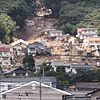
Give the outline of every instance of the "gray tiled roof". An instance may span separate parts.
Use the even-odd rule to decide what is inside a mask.
[[[100,87],[100,82],[96,83],[92,83],[86,82],[84,83],[78,83],[76,84],[76,88],[87,88],[90,89],[88,88],[93,89],[99,89]]]
[[[78,68],[76,69],[80,68],[79,69],[81,68],[84,69],[88,69],[95,68],[93,65],[83,64],[71,64],[72,69],[73,68]]]
[[[86,97],[87,94],[91,92],[92,91],[70,91],[71,94],[75,96],[73,97]]]
[[[22,77],[20,78],[1,78],[0,81],[3,82],[24,82],[37,81],[39,82],[40,81],[40,77]],[[56,81],[55,77],[45,77],[41,78],[41,81],[44,82],[51,82],[56,83]]]

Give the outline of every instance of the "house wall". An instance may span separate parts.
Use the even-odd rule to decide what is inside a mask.
[[[11,56],[10,52],[2,52],[4,51],[0,52],[0,64],[1,66],[10,65],[11,63],[11,59],[10,61]]]
[[[15,82],[17,83],[7,82],[1,82],[0,85],[0,92],[6,91],[17,86],[21,85],[23,83],[19,83]]]
[[[96,92],[91,95],[91,100],[100,100],[100,91]]]
[[[13,47],[13,53],[16,55],[24,55],[24,53],[23,49],[26,48],[26,45],[25,45],[21,43],[22,44],[18,44],[14,46]]]
[[[84,39],[84,41],[83,41],[83,47],[84,47],[84,49],[87,49],[89,47],[91,51],[93,51],[93,53],[95,56],[100,56],[100,51],[99,50],[100,50],[100,40],[98,40],[99,38],[97,38],[97,41],[96,38],[93,38],[93,40],[90,38],[92,40]],[[95,39],[95,40],[94,39]]]
[[[78,28],[77,31],[77,35],[80,36],[81,39],[83,39],[91,37],[96,37],[97,35],[97,29],[95,28]]]
[[[86,54],[86,53],[83,49],[83,51],[78,50],[77,48],[73,47],[72,50],[71,49],[69,54],[75,56],[85,56]]]
[[[62,100],[62,97],[64,94],[57,91],[48,87],[41,86],[41,90],[40,91],[40,86],[35,84],[30,85],[26,86],[25,86],[17,89],[10,92],[6,93],[6,98],[3,98],[3,100],[40,100],[40,96],[41,98],[41,100]]]

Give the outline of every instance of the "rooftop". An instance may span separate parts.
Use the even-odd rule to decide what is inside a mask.
[[[37,81],[39,82],[41,78],[42,83],[43,82],[56,82],[56,81],[55,77],[41,77],[43,78],[39,77],[24,77],[18,78],[19,77],[15,78],[1,78],[0,81],[3,82],[24,82]]]
[[[8,93],[8,94],[10,93],[10,96],[13,93],[13,95],[15,95],[14,93],[16,93],[17,92],[18,94],[20,94],[22,90],[22,93],[30,92],[34,94],[34,93],[40,93],[38,92],[39,90],[35,90],[34,92],[33,89],[35,89],[34,87],[37,86],[38,87],[40,86],[40,83],[36,81],[32,81],[22,85],[20,85],[21,86],[15,87],[16,88],[11,89],[4,92],[0,93],[0,95],[7,94]],[[42,83],[41,83],[41,89],[43,87],[47,89],[46,91],[44,91],[44,93],[51,94],[54,93],[54,94],[59,94],[59,95],[62,94],[62,95],[69,95],[69,96],[72,95],[71,93],[67,92],[61,90],[56,88],[53,88],[54,87],[49,86]],[[42,94],[43,94],[43,89],[42,89]],[[14,100],[16,97],[13,97]],[[33,86],[33,85],[35,85]],[[11,97],[12,98],[12,96]],[[48,88],[48,89],[47,88]]]
[[[84,64],[71,64],[71,67],[74,68],[78,69],[79,68],[85,69],[96,68],[92,65]]]

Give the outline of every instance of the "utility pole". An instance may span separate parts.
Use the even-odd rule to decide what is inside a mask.
[[[42,100],[42,96],[41,85],[41,76],[40,78],[40,87],[39,94],[40,100]]]
[[[1,65],[0,67],[0,100],[2,100],[2,95],[1,94],[2,90],[1,85]]]
[[[41,84],[42,82],[42,78],[44,78],[44,71],[45,63],[43,63],[42,67],[41,65],[42,69],[42,75],[40,77],[40,81],[39,88],[40,86],[39,94],[40,100],[42,100],[42,88]]]
[[[43,68],[42,72],[43,70],[42,76],[44,79],[44,66]]]

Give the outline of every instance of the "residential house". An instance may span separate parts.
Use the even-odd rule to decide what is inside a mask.
[[[68,44],[74,45],[78,44],[78,42],[76,38],[71,36],[68,41],[70,43]]]
[[[3,92],[18,86],[22,84],[28,83],[28,82],[32,81],[36,81],[40,82],[40,81],[45,84],[50,86],[56,88],[56,84],[57,84],[55,77],[16,77],[12,78],[1,78],[0,81],[1,85],[0,83],[0,88],[1,92]]]
[[[88,82],[78,82],[80,83],[76,83],[75,88],[76,91],[93,91],[99,89],[100,89],[100,82],[96,83],[98,82],[92,82],[94,83]]]
[[[78,46],[74,46],[70,49],[69,50],[69,55],[74,56],[86,56],[87,55],[86,51],[82,48]]]
[[[0,43],[0,66],[2,67],[3,66],[7,66],[11,65],[11,61],[13,57],[13,55],[12,55],[10,50],[11,46],[9,45],[4,44]]]
[[[55,72],[59,69],[60,70],[61,69],[65,70],[66,73],[70,73],[75,74],[77,73],[77,70],[93,70],[96,68],[92,65],[82,63],[84,64],[76,64],[78,63],[75,64],[67,63],[60,61],[52,61],[51,64],[52,67]],[[40,70],[40,65],[43,64],[38,62],[34,65],[36,65],[36,72],[39,68]]]
[[[70,64],[67,64],[61,61],[52,61],[51,64],[55,72],[56,72],[59,67],[62,68],[66,69],[65,70],[65,72],[69,72]]]
[[[95,38],[91,37],[93,38],[87,38],[83,40],[83,48],[88,51],[88,48],[90,48],[91,52],[94,56],[100,56],[100,37],[93,37]]]
[[[18,40],[10,44],[12,47],[14,56],[15,55],[25,55],[25,48],[27,47],[28,43],[25,41],[21,39]]]
[[[56,69],[60,67],[58,66],[61,66],[65,68],[65,72],[67,73],[71,72],[70,73],[76,74],[77,72],[77,70],[94,70],[96,68],[92,65],[84,64],[69,64],[61,62],[51,62],[51,64],[54,68],[54,71],[58,70]]]
[[[100,100],[100,89],[96,89],[98,90],[95,90],[87,94],[86,96],[92,98],[89,100]]]
[[[17,100],[15,99],[22,100],[26,100],[24,99],[29,100],[70,100],[67,98],[72,95],[71,93],[63,91],[59,89],[54,88],[50,86],[44,84],[40,82],[34,81],[30,81],[32,82],[29,82],[25,84],[23,84],[19,86],[4,92],[2,92],[0,93],[1,97],[1,98],[0,100]]]
[[[80,37],[78,38],[83,39],[93,37],[97,37],[97,32],[98,34],[97,29],[98,28],[78,28],[77,31],[77,37]]]
[[[42,43],[38,42],[36,42],[29,44],[27,47],[27,52],[28,54],[32,54],[33,56],[43,54],[51,54],[51,50],[50,49],[45,47]]]
[[[62,31],[61,30],[53,29],[49,28],[51,29],[44,29],[42,32],[42,34],[46,35],[50,37],[55,37],[62,36]]]
[[[96,68],[94,66],[85,64],[70,64],[70,66],[67,66],[65,69],[67,73],[69,73],[76,74],[78,70],[94,70]]]
[[[17,68],[12,68],[12,69],[5,72],[4,74],[7,75],[11,75],[17,77],[29,76],[31,73],[32,72],[23,67],[19,66],[15,67]]]

